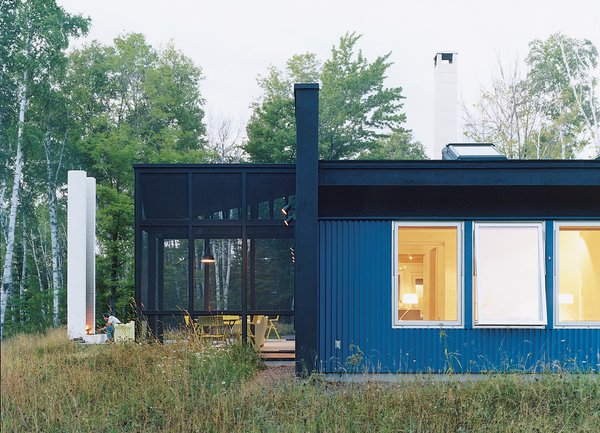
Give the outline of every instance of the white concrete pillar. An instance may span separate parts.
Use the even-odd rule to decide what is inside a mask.
[[[86,336],[86,325],[91,333],[94,333],[95,303],[95,179],[86,177],[86,171],[68,171],[68,178],[67,265],[67,319],[68,337],[72,339]]]
[[[457,52],[438,52],[434,59],[434,136],[431,159],[442,159],[442,150],[446,145],[457,141],[458,109]]]

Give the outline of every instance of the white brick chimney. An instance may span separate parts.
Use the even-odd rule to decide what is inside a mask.
[[[442,150],[446,145],[457,141],[458,93],[457,72],[457,59],[458,53],[449,51],[438,52],[434,58],[434,135],[431,159],[442,159]]]
[[[95,333],[95,257],[96,183],[94,178],[87,177],[86,172],[73,170],[68,172],[68,200],[67,223],[67,321],[68,335],[69,339],[82,338]]]

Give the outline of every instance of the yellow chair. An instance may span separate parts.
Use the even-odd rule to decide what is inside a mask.
[[[114,340],[117,344],[117,342],[122,342],[135,341],[135,325],[134,321],[131,321],[127,323],[115,324],[114,327]]]
[[[228,341],[231,337],[236,340],[239,340],[241,336],[241,319],[239,315],[222,315],[222,321],[223,319],[225,337]]]
[[[264,344],[266,340],[265,336],[267,331],[268,323],[268,316],[260,315],[254,315],[250,321],[246,323],[247,329],[247,336],[253,343],[256,349],[260,349]],[[232,326],[232,334],[236,336],[239,340],[241,337],[241,332],[242,328],[241,319]]]
[[[196,329],[198,330],[199,336],[203,339],[208,339],[225,341],[225,336],[223,320],[223,316],[201,316],[196,319]]]
[[[280,335],[275,325],[275,322],[278,322],[279,318],[278,314],[274,319],[269,318],[268,323],[268,327],[267,332],[266,339],[269,339],[271,331],[274,331],[276,336],[277,336],[277,339],[281,339]]]
[[[187,311],[183,310],[185,327],[186,330],[190,336],[190,339],[195,339],[198,335],[197,329],[196,328],[195,323],[191,316]]]
[[[267,331],[269,320],[268,316],[258,316],[258,318],[255,325],[254,340],[256,348],[259,349],[265,344],[266,338],[265,338]]]

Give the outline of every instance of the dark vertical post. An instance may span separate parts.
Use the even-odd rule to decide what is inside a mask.
[[[140,187],[139,183],[140,175],[136,168],[135,170],[134,198],[135,233],[134,241],[134,287],[135,313],[137,318],[140,318],[142,309],[141,306],[141,272],[142,268],[141,251],[140,209],[141,207],[139,203],[140,197],[139,190],[140,192]]]
[[[296,169],[295,240],[296,261],[295,272],[295,289],[294,298],[295,302],[296,360],[296,373],[301,374],[313,372],[317,364],[319,341],[319,323],[318,287],[319,279],[318,208],[318,98],[319,86],[315,83],[294,85],[297,140],[296,145]]]
[[[243,171],[242,176],[241,204],[242,234],[242,303],[241,326],[241,335],[242,341],[245,345],[247,342],[247,312],[248,308],[247,304],[248,284],[248,240],[247,225],[251,215],[248,215],[247,190],[247,173]],[[253,212],[252,215],[256,215]]]
[[[210,263],[203,263],[204,269],[204,304],[203,306],[205,311],[211,310],[210,303]],[[202,254],[207,254],[210,248],[208,245],[210,245],[210,242],[208,238],[205,238],[204,243],[204,253]]]
[[[191,315],[195,308],[194,304],[195,296],[195,243],[193,233],[192,223],[193,215],[192,217],[193,202],[192,204],[193,196],[193,188],[192,175],[189,171],[187,174],[188,178],[188,233],[187,231],[188,239],[188,311]]]

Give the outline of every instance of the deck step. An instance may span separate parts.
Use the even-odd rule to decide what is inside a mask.
[[[269,359],[290,360],[294,360],[295,358],[295,353],[291,352],[261,352],[260,354],[260,358],[263,359]]]

